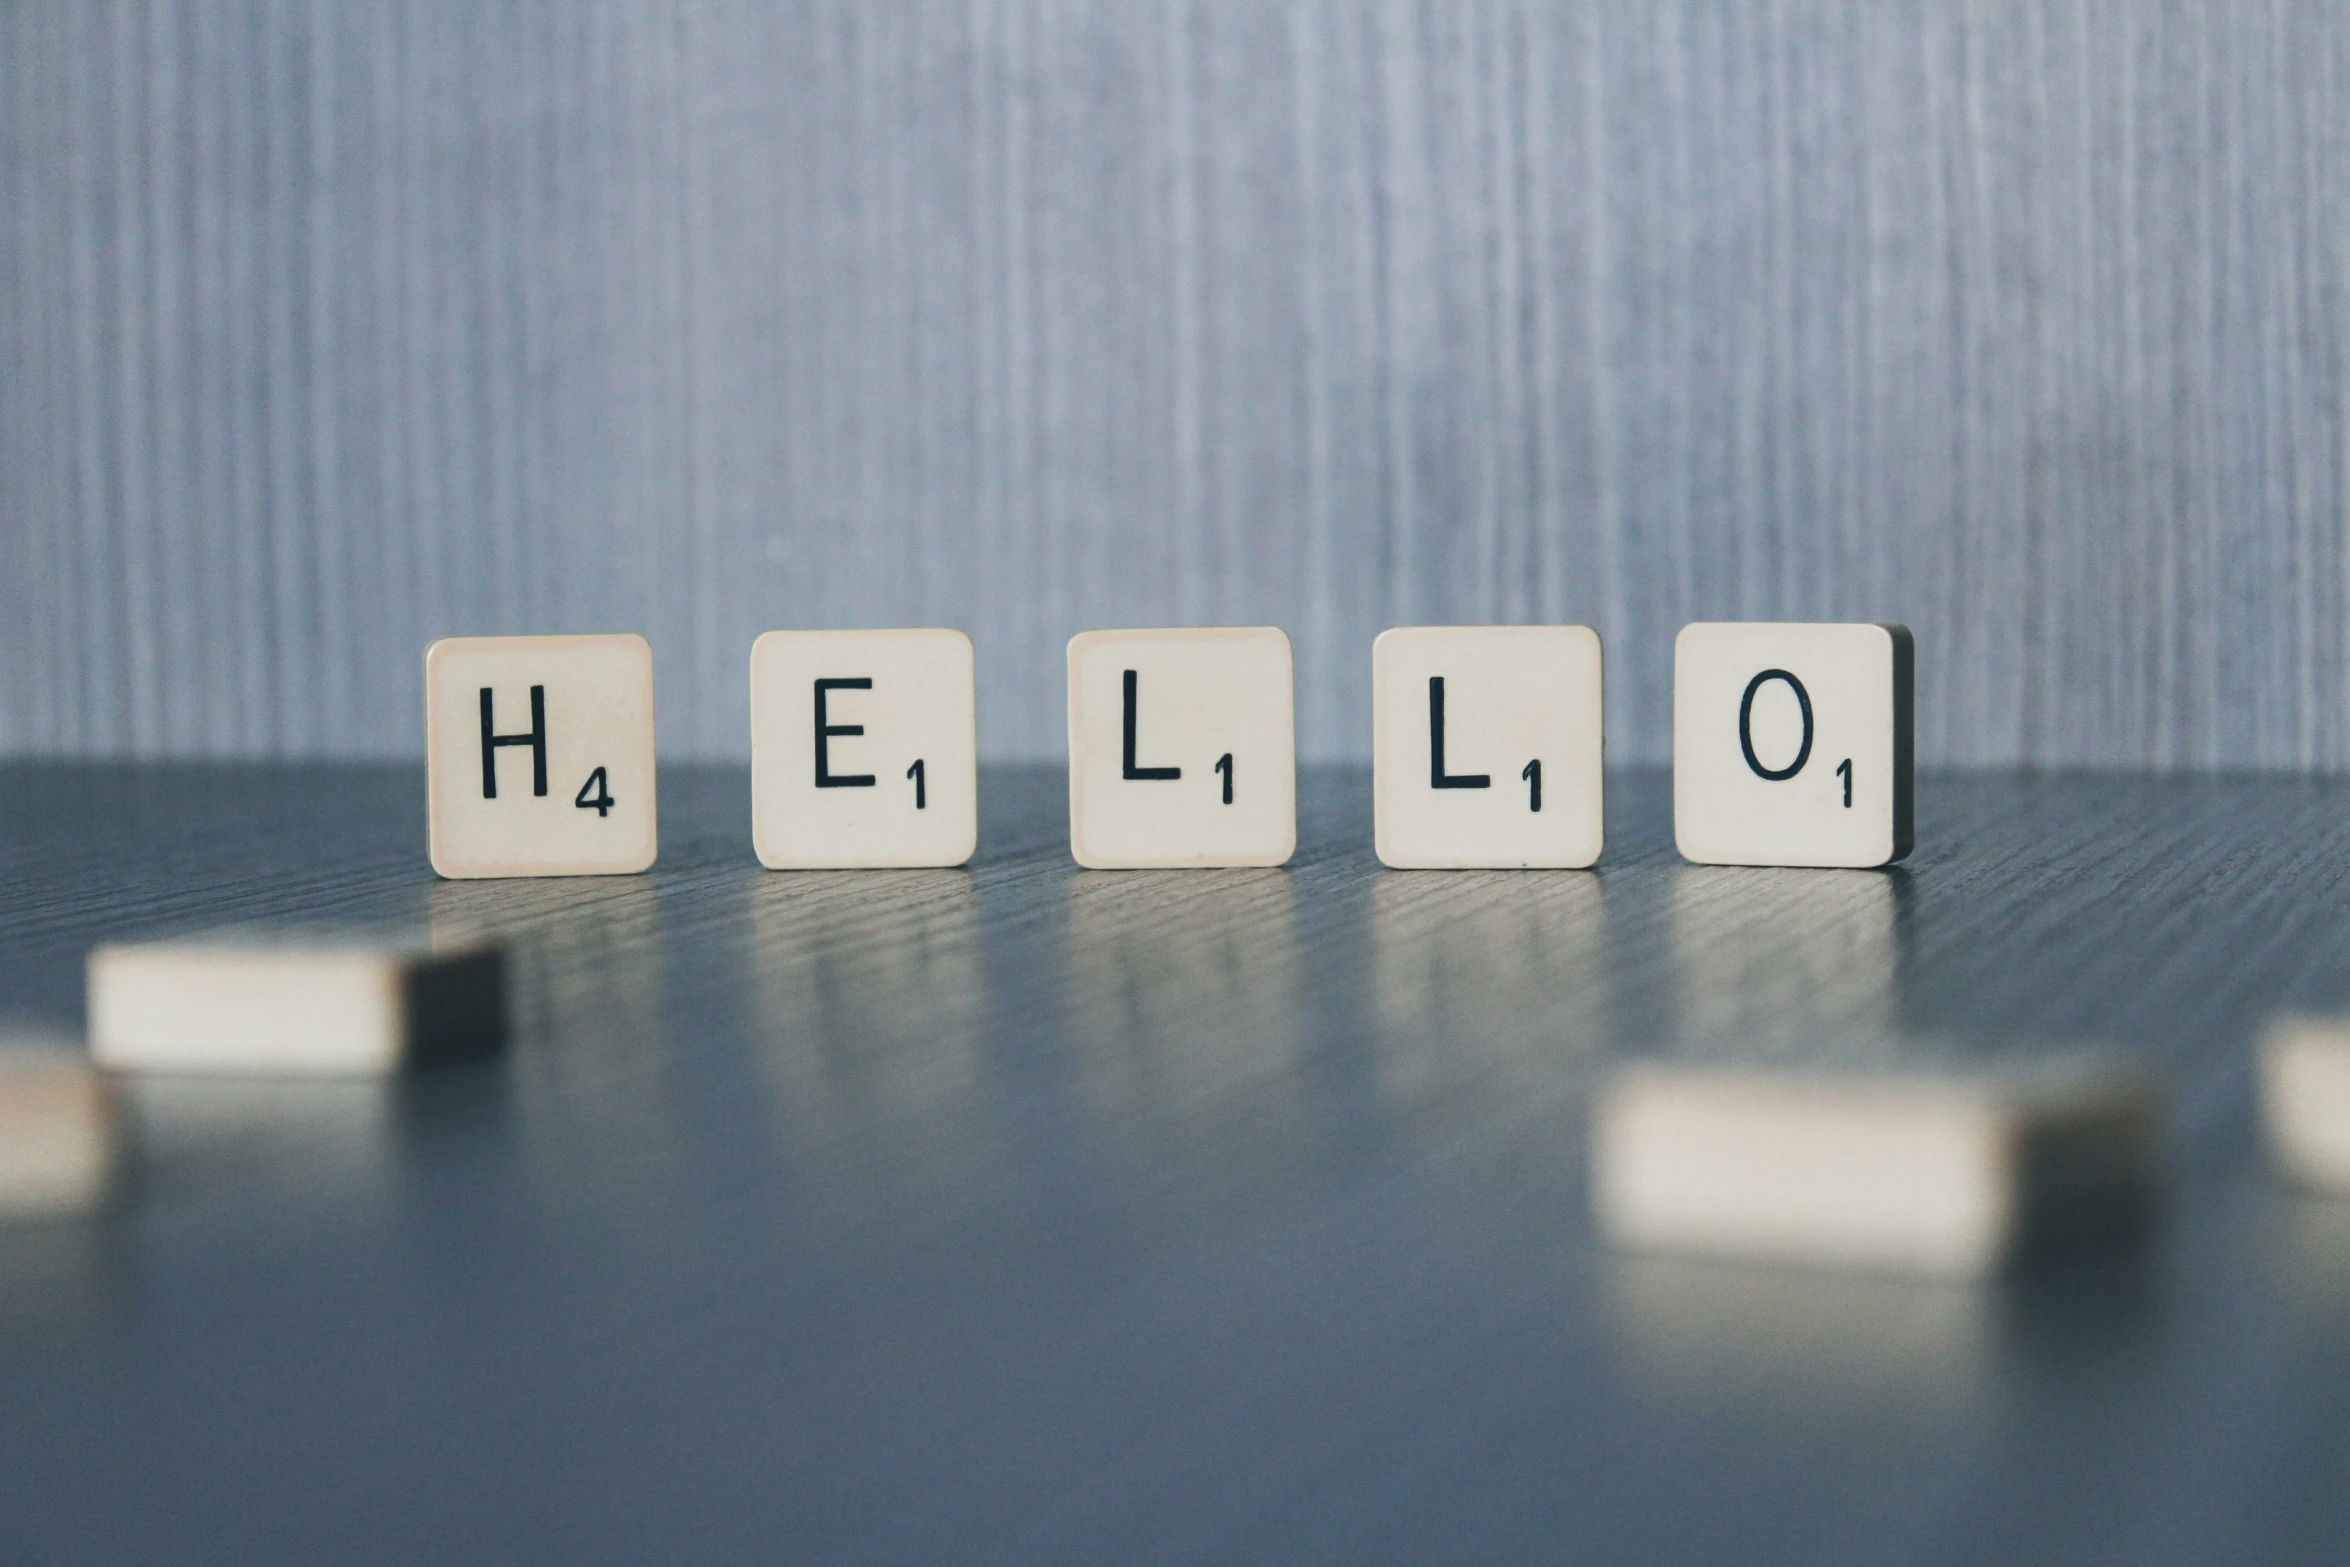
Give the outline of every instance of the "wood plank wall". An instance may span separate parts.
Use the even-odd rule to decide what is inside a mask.
[[[2323,0],[1132,1],[0,0],[0,752],[119,755],[412,754],[421,748],[419,651],[443,633],[636,628],[656,643],[666,751],[741,758],[749,641],[769,626],[948,623],[975,634],[990,756],[1059,754],[1065,637],[1086,625],[1276,621],[1296,638],[1305,753],[1366,754],[1370,639],[1390,623],[1586,620],[1607,639],[1614,757],[1668,754],[1671,636],[1691,617],[1903,618],[1918,632],[1923,760],[2338,768],[2350,763],[2345,497],[2350,490],[2350,8]]]

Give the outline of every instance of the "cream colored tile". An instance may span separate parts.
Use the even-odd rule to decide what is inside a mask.
[[[1397,627],[1379,636],[1373,648],[1375,837],[1380,861],[1394,868],[1584,868],[1598,860],[1604,842],[1602,660],[1597,633],[1581,626]]]
[[[969,638],[957,629],[770,631],[756,640],[751,657],[753,832],[758,859],[772,869],[956,866],[968,860],[976,848],[977,813],[974,652]]]
[[[1592,1171],[1595,1211],[1604,1234],[1626,1250],[1698,1253],[1924,1275],[1969,1276],[1993,1272],[2050,1243],[2081,1239],[2137,1213],[2154,1178],[2157,1113],[2151,1095],[2129,1077],[2092,1074],[2041,1081],[1646,1067],[1620,1073],[1601,1094],[1594,1109]]]
[[[1912,643],[1906,628],[1864,623],[1698,623],[1685,626],[1676,642],[1674,776],[1676,841],[1686,859],[1707,864],[1865,868],[1896,862],[1911,851]]]
[[[1096,869],[1280,865],[1295,849],[1295,752],[1292,659],[1289,639],[1278,627],[1093,631],[1076,636],[1068,646],[1071,842],[1078,863]]]
[[[506,1024],[504,950],[488,944],[436,951],[428,944],[306,934],[227,932],[198,938],[100,946],[89,957],[87,976],[92,1057],[102,1066],[125,1071],[208,1071],[262,1074],[374,1074],[479,1053],[500,1042]]]
[[[657,853],[653,663],[650,646],[639,635],[452,638],[433,643],[426,656],[430,850],[434,870],[449,878],[620,874],[644,871]]]
[[[2279,1163],[2298,1182],[2316,1188],[2350,1191],[2350,1021],[2286,1017],[2272,1027],[2260,1055],[2261,1104],[2269,1141]]]
[[[0,1221],[41,1219],[70,1216],[97,1207],[110,1193],[122,1161],[123,1120],[116,1090],[80,1051],[13,1040],[0,1042]]]

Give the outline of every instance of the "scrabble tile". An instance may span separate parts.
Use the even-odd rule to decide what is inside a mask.
[[[122,1161],[122,1119],[115,1089],[81,1052],[11,1040],[0,1047],[0,1221],[40,1219],[73,1215],[98,1206],[109,1195]]]
[[[1675,834],[1682,855],[1703,864],[1838,867],[1878,867],[1906,857],[1912,845],[1912,638],[1901,626],[1869,624],[1698,623],[1685,626],[1677,638],[1674,711]]]
[[[498,1044],[505,1033],[505,962],[502,948],[490,944],[436,951],[424,940],[391,941],[326,934],[233,931],[186,939],[100,946],[91,952],[87,972],[91,1049],[100,1066],[127,1071],[207,1071],[260,1074],[348,1074],[377,1073],[480,1054]]]
[[[772,869],[956,866],[969,859],[976,847],[977,815],[974,655],[969,637],[957,630],[770,631],[756,640],[751,657],[753,833],[758,858]]]
[[[2350,1191],[2350,1021],[2287,1017],[2272,1028],[2262,1048],[2260,1062],[2261,1103],[2269,1141],[2280,1164],[2299,1182],[2312,1187]]]
[[[1602,1091],[1594,1110],[1592,1168],[1595,1211],[1604,1234],[1628,1250],[1698,1253],[1919,1275],[1974,1276],[2126,1223],[2141,1214],[2154,1179],[2156,1115],[2151,1093],[2127,1075],[2087,1073],[2012,1080],[1871,1073],[1837,1075],[1650,1066],[1622,1073]]]
[[[1380,861],[1394,868],[1584,868],[1598,860],[1603,844],[1602,648],[1595,632],[1580,626],[1394,628],[1377,637],[1373,650],[1375,843]]]
[[[426,673],[431,864],[440,875],[451,878],[621,874],[646,870],[657,854],[652,650],[641,636],[617,635],[445,638],[427,650]]]
[[[1295,751],[1292,662],[1289,639],[1278,627],[1094,631],[1078,635],[1068,644],[1071,842],[1075,860],[1091,869],[1281,865],[1295,848]]]

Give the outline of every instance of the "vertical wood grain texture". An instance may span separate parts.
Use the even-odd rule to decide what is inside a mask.
[[[0,1],[0,751],[130,755],[412,753],[421,747],[420,650],[440,634],[634,628],[657,647],[665,751],[741,756],[749,642],[768,627],[948,623],[974,633],[989,756],[1059,753],[1065,637],[1090,625],[1275,621],[1294,634],[1305,754],[1368,752],[1370,639],[1391,623],[1587,620],[1606,638],[1614,756],[1668,754],[1671,636],[1688,618],[1903,618],[1919,633],[1920,759],[1963,763],[2350,766],[2344,635],[2350,321],[2350,10],[2319,0],[1648,0],[1574,5],[1007,1]]]

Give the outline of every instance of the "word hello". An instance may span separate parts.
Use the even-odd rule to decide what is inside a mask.
[[[1679,851],[1700,864],[1880,867],[1912,849],[1913,642],[1900,625],[1694,623],[1676,641],[1673,814]],[[1591,867],[1603,852],[1603,671],[1600,638],[1586,626],[1395,628],[1373,644],[1375,844],[1381,862],[1396,868]],[[649,868],[658,852],[652,649],[637,635],[447,638],[426,652],[430,851],[435,871],[451,878],[633,873]],[[1070,835],[1073,858],[1088,868],[1280,866],[1296,845],[1294,684],[1290,640],[1277,627],[1092,630],[1067,647]],[[753,645],[750,666],[754,846],[773,869],[958,866],[977,848],[975,661],[969,637],[951,629],[768,632]]]

